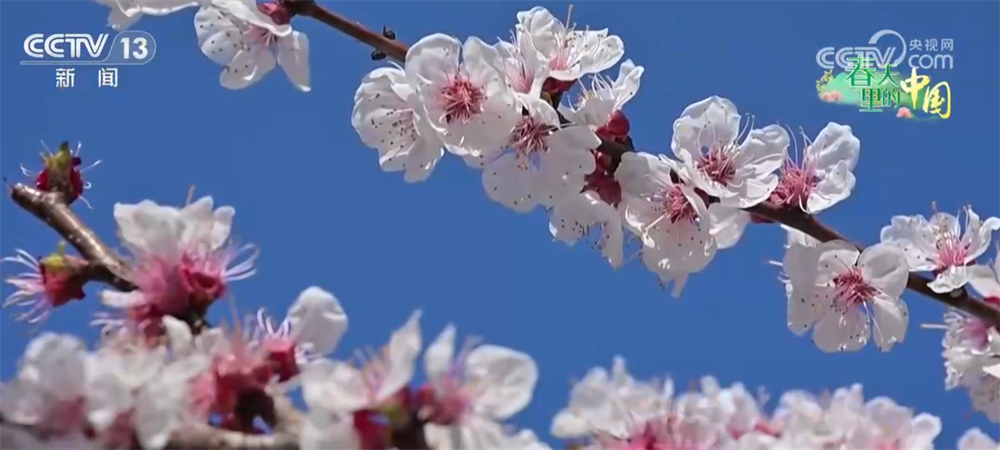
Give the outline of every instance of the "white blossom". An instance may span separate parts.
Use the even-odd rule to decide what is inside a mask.
[[[436,131],[431,126],[425,109],[402,69],[393,67],[378,68],[365,76],[355,95],[355,104],[352,115],[352,124],[364,144],[378,150],[380,167],[387,172],[404,171],[406,182],[422,181],[429,177],[444,153],[443,145]]]
[[[674,124],[671,148],[675,156],[689,169],[693,185],[712,197],[716,197],[723,206],[737,208],[747,208],[765,201],[778,184],[778,176],[772,173],[781,166],[790,138],[784,129],[776,125],[770,125],[761,129],[753,129],[753,124],[749,123],[741,130],[741,117],[735,105],[727,99],[713,96],[688,106]]]
[[[971,207],[965,207],[964,235],[960,221],[961,214],[957,217],[947,213],[936,213],[928,220],[922,216],[893,216],[890,225],[883,228],[881,232],[881,242],[898,247],[905,253],[910,271],[916,272],[931,271],[935,272],[935,279],[927,285],[936,293],[946,293],[960,288],[968,282],[970,277],[967,265],[973,262],[988,249],[992,233],[1000,229],[1000,218],[991,217],[983,222]]]
[[[132,312],[124,319],[106,317],[94,322],[111,328],[124,327],[133,332],[154,332],[163,315],[185,313],[192,303],[210,303],[226,293],[229,283],[251,277],[255,272],[253,265],[258,252],[253,245],[235,246],[229,240],[235,210],[227,205],[213,210],[213,198],[204,197],[180,209],[160,205],[148,200],[133,205],[116,203],[114,210],[120,237],[135,259],[132,269],[132,281],[139,289],[129,292],[106,290],[101,292],[102,301],[107,306],[126,309]]]
[[[810,214],[816,214],[835,205],[849,197],[856,182],[853,171],[858,162],[860,151],[860,141],[848,126],[830,122],[821,131],[814,141],[810,142],[804,135],[805,147],[800,161],[795,161],[787,151],[777,187],[770,196],[770,200],[777,205],[793,205]]]
[[[587,74],[596,74],[613,67],[624,55],[624,45],[618,36],[608,34],[608,29],[577,31],[557,19],[544,7],[535,7],[517,14],[518,23],[517,30],[527,36],[546,62],[550,70],[549,76],[559,81],[574,81]]]
[[[689,172],[677,163],[662,156],[658,157],[642,153],[625,153],[615,175],[622,183],[625,218],[629,226],[640,231],[644,246],[642,258],[647,267],[665,281],[674,280],[673,296],[678,297],[689,274],[702,271],[713,258],[718,247],[714,237],[710,232],[711,228],[709,209],[693,187],[686,183]],[[671,177],[672,172],[680,179],[675,182]],[[618,174],[631,173],[627,178]]]
[[[348,317],[336,297],[321,288],[313,286],[305,289],[288,309],[287,317],[278,325],[262,309],[258,310],[256,323],[249,340],[256,345],[261,346],[272,366],[278,373],[279,381],[284,382],[298,375],[303,366],[333,352],[340,340],[348,328]]]
[[[416,90],[419,100],[426,110],[431,128],[438,132],[447,149],[456,155],[477,157],[486,154],[493,154],[507,143],[509,135],[519,119],[519,105],[503,74],[503,59],[495,47],[486,44],[476,37],[470,37],[463,46],[453,37],[442,34],[431,34],[409,47],[404,67],[410,86]]]
[[[582,191],[585,184],[584,177],[595,170],[595,160],[589,150],[598,146],[600,142],[596,135],[585,126],[562,126],[555,110],[546,101],[536,98],[521,98],[528,115],[521,117],[511,133],[507,149],[491,160],[491,153],[483,155],[486,163],[482,175],[482,182],[488,196],[493,200],[517,212],[524,213],[531,211],[538,205],[552,206]]]
[[[199,9],[194,18],[195,29],[202,52],[215,62],[226,67],[220,75],[220,85],[230,89],[243,89],[260,81],[278,65],[282,67],[287,76],[296,88],[306,93],[311,90],[309,60],[309,40],[305,34],[292,29],[288,22],[288,15],[278,3],[257,4],[252,0],[211,0]]]
[[[883,244],[877,244],[860,252],[850,243],[836,240],[821,244],[817,247],[818,257],[799,262],[811,265],[815,260],[816,268],[806,266],[788,273],[793,286],[804,286],[800,294],[796,292],[795,299],[809,306],[802,309],[802,316],[795,319],[796,324],[807,325],[814,318],[813,341],[824,352],[855,351],[863,347],[873,335],[870,322],[874,322],[874,335],[876,346],[883,351],[889,351],[895,343],[903,341],[908,327],[909,317],[907,306],[900,298],[907,281],[907,265],[902,250]]]
[[[594,75],[590,88],[582,91],[576,106],[572,107],[560,104],[559,110],[567,119],[576,124],[589,126],[594,131],[600,134],[619,135],[621,130],[610,130],[615,113],[623,110],[625,104],[633,98],[638,91],[644,67],[636,65],[630,58],[620,65],[617,78],[612,82],[599,75]]]

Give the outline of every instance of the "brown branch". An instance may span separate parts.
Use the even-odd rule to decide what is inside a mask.
[[[98,281],[112,286],[122,291],[131,291],[137,287],[129,281],[130,273],[127,265],[122,262],[110,248],[71,210],[62,194],[57,192],[46,192],[18,183],[11,188],[10,194],[13,201],[52,228],[74,247],[88,263],[85,273],[89,280]]]

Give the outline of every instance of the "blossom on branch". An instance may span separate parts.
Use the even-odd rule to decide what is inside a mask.
[[[348,327],[348,318],[338,300],[330,293],[314,286],[303,291],[289,308],[287,318],[276,326],[271,318],[266,315],[263,309],[258,310],[256,326],[252,329],[251,342],[261,346],[273,370],[277,374],[279,382],[286,382],[297,376],[305,365],[333,352]]]
[[[554,81],[546,84],[545,90],[560,93],[569,89],[575,81],[588,74],[597,74],[614,66],[624,54],[624,45],[618,36],[608,34],[608,29],[579,31],[573,29],[571,23],[564,24],[543,7],[536,7],[518,13],[517,40],[529,39],[549,69],[549,77]]]
[[[86,280],[80,272],[87,261],[65,253],[65,243],[61,243],[58,251],[44,258],[36,259],[24,250],[16,249],[16,256],[3,258],[2,261],[17,263],[28,267],[30,271],[8,277],[4,280],[18,289],[4,300],[3,307],[20,306],[27,307],[28,310],[18,315],[15,320],[25,321],[31,324],[39,324],[47,318],[54,309],[62,306],[73,300],[81,300],[86,297],[82,287]]]
[[[465,157],[480,158],[487,154],[493,155],[506,144],[511,131],[519,119],[519,105],[503,74],[503,59],[495,47],[486,44],[476,37],[470,37],[463,45],[453,37],[442,34],[434,34],[423,38],[409,48],[404,67],[410,86],[415,89],[419,100],[426,110],[431,128],[438,132],[447,149],[454,154]]]
[[[507,150],[483,154],[485,165],[482,176],[483,185],[489,198],[517,212],[528,213],[538,205],[552,206],[569,197],[582,191],[585,184],[584,177],[595,169],[594,159],[589,150],[598,146],[600,142],[597,136],[585,126],[561,125],[555,109],[542,99],[522,97],[521,101],[527,113],[521,117],[510,134]]]
[[[990,217],[984,221],[969,207],[964,207],[965,216],[964,231],[960,222],[962,215],[954,216],[948,213],[936,212],[929,220],[920,215],[910,216],[893,216],[890,225],[883,228],[881,232],[881,242],[901,249],[905,254],[910,271],[917,272],[932,271],[935,275],[935,279],[927,285],[936,293],[946,293],[959,289],[969,282],[969,266],[988,249],[993,232],[1000,230],[1000,218]]]
[[[625,219],[629,226],[639,232],[643,242],[642,259],[648,268],[659,276],[664,283],[674,281],[672,296],[678,297],[689,275],[703,270],[715,256],[718,246],[711,232],[711,221],[708,208],[703,199],[689,183],[690,172],[676,161],[643,153],[625,153],[615,175],[622,184]]]
[[[770,201],[777,205],[794,206],[809,214],[816,214],[831,207],[849,197],[856,181],[852,172],[858,162],[860,150],[860,140],[854,136],[851,127],[830,122],[819,134],[814,141],[810,142],[803,133],[805,147],[799,161],[795,161],[787,151],[778,184],[770,196]]]
[[[900,297],[907,285],[907,266],[903,252],[892,246],[877,244],[860,252],[850,243],[836,240],[821,244],[814,249],[802,249],[806,252],[815,251],[816,255],[787,259],[785,268],[794,289],[801,287],[795,294],[795,299],[807,305],[793,321],[806,325],[814,320],[813,341],[824,352],[855,351],[865,346],[874,333],[875,345],[882,351],[889,351],[895,343],[903,341],[908,327],[909,315],[907,307]],[[802,264],[800,268],[790,269],[792,263]]]
[[[204,197],[180,209],[160,205],[148,200],[133,205],[116,203],[114,213],[121,239],[134,258],[132,282],[139,288],[131,292],[101,291],[102,302],[107,306],[124,310],[124,317],[99,319],[96,323],[128,332],[151,336],[163,335],[164,330],[160,321],[163,316],[187,317],[191,315],[202,315],[209,305],[226,294],[230,282],[248,278],[256,272],[253,266],[259,251],[252,245],[236,246],[229,239],[235,210],[227,205],[213,210],[213,198]]]
[[[80,155],[83,143],[78,143],[77,147],[71,150],[68,142],[63,142],[57,151],[53,153],[46,148],[40,155],[43,163],[43,168],[37,172],[29,169],[22,164],[19,168],[24,176],[34,177],[36,188],[43,192],[55,192],[63,195],[63,201],[70,205],[79,198],[89,208],[90,204],[82,195],[84,191],[91,188],[91,184],[83,179],[83,173],[99,165],[102,161],[98,160],[87,166],[81,168],[82,162]]]
[[[309,41],[306,35],[291,28],[289,14],[280,3],[256,3],[252,0],[211,0],[202,6],[196,14],[194,21],[195,29],[202,52],[216,63],[226,67],[219,77],[221,85],[230,89],[242,89],[255,84],[279,65],[296,88],[306,93],[311,90],[309,58]]]

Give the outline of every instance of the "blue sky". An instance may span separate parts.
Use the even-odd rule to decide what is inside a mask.
[[[551,416],[566,403],[571,380],[620,353],[638,376],[671,375],[682,384],[706,374],[779,393],[795,387],[818,391],[861,381],[868,396],[883,395],[943,418],[945,427],[937,446],[948,449],[965,429],[978,426],[996,436],[996,427],[974,414],[965,391],[944,392],[939,331],[919,330],[919,323],[940,322],[944,309],[929,299],[906,293],[912,316],[907,342],[884,355],[869,347],[858,353],[827,355],[786,329],[784,292],[767,260],[780,258],[785,235],[775,226],[752,226],[736,248],[720,254],[706,271],[692,278],[680,300],[671,299],[637,260],[615,272],[587,247],[569,248],[550,239],[544,214],[518,215],[488,200],[477,173],[455,159],[444,161],[428,182],[412,185],[379,170],[375,152],[363,146],[349,123],[354,91],[363,75],[374,68],[367,48],[307,18],[292,23],[310,36],[313,92],[298,93],[277,70],[259,85],[232,93],[218,85],[219,68],[199,52],[189,10],[164,18],[145,18],[135,27],[156,37],[159,52],[149,65],[121,68],[118,89],[97,88],[96,68],[78,67],[75,89],[57,90],[52,67],[20,67],[22,39],[35,32],[103,32],[107,9],[89,1],[17,2],[2,4],[0,167],[4,176],[18,180],[17,163],[38,164],[39,139],[54,147],[62,140],[82,141],[85,161],[104,160],[88,177],[95,187],[86,193],[95,210],[76,209],[109,243],[117,244],[111,211],[115,202],[183,203],[189,186],[237,209],[235,235],[262,248],[258,275],[231,288],[243,312],[264,306],[280,315],[301,290],[314,284],[336,293],[352,320],[339,354],[345,356],[354,347],[382,343],[413,309],[424,309],[425,343],[451,320],[464,332],[533,354],[542,374],[533,403],[514,421],[547,437]],[[780,122],[814,135],[829,121],[851,125],[863,145],[854,195],[821,218],[861,243],[872,244],[892,214],[929,214],[931,200],[948,212],[970,202],[981,215],[997,215],[998,41],[995,37],[1000,6],[994,2],[827,3],[757,2],[581,2],[574,7],[574,22],[620,35],[628,57],[646,68],[639,95],[626,106],[637,147],[653,153],[669,152],[670,125],[686,105],[714,94],[727,97],[761,124]],[[929,73],[950,83],[958,100],[949,121],[912,122],[818,102],[814,82],[823,74],[814,57],[820,47],[864,45],[875,30],[893,28],[908,39],[954,39],[955,69]],[[433,32],[506,38],[518,12],[536,4],[519,2],[353,2],[327,4],[337,11],[376,30],[386,23],[407,43]],[[60,238],[10,201],[3,200],[1,253],[8,256],[18,247],[37,255],[51,253]],[[95,336],[86,319],[98,310],[91,286],[89,298],[57,312],[47,329]],[[27,340],[24,327],[3,312],[0,377],[9,379]],[[560,18],[567,4],[542,2]],[[226,308],[216,308],[215,317],[227,316]]]

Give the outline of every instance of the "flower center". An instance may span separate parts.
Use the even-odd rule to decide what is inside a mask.
[[[521,119],[512,132],[511,145],[517,153],[519,157],[532,159],[534,156],[547,150],[547,145],[545,139],[550,134],[552,127],[545,123],[531,116],[526,116]]]
[[[694,223],[698,217],[696,210],[684,193],[680,185],[672,185],[665,194],[662,206],[665,216],[669,219],[671,223],[676,223],[680,221],[686,221],[690,223]]]
[[[706,152],[702,154],[697,164],[698,169],[701,171],[711,180],[721,184],[727,184],[734,179],[736,174],[735,157],[738,147],[732,144],[725,145],[714,145]]]
[[[280,382],[284,382],[299,374],[299,369],[296,357],[296,346],[294,340],[287,338],[269,338],[264,340],[263,347],[267,359],[272,369],[278,376]]]
[[[938,237],[936,244],[936,257],[939,271],[944,270],[950,267],[965,266],[969,251],[968,246],[957,236],[950,232],[943,232]]]
[[[59,307],[73,300],[78,300],[83,299],[85,295],[82,289],[83,285],[78,280],[74,280],[72,272],[47,269],[45,263],[39,265],[39,271],[41,275],[44,288],[53,308]]]
[[[808,199],[819,180],[815,175],[814,164],[807,162],[801,165],[797,164],[790,160],[786,160],[777,186],[770,196],[770,201],[781,206],[788,206],[795,205],[803,209],[807,206]]]
[[[179,269],[181,284],[194,304],[208,304],[221,297],[226,293],[227,287],[222,272],[223,267],[214,264],[208,259],[199,258],[186,255],[182,257]]]
[[[835,277],[833,281],[835,287],[836,301],[838,305],[845,309],[856,307],[861,304],[870,301],[878,291],[865,280],[859,267],[851,267],[851,268]]]
[[[449,123],[456,121],[463,123],[467,123],[475,116],[480,113],[486,98],[484,90],[482,88],[475,85],[464,75],[459,73],[454,76],[447,85],[441,89],[441,94],[443,105],[446,115],[445,120]]]

